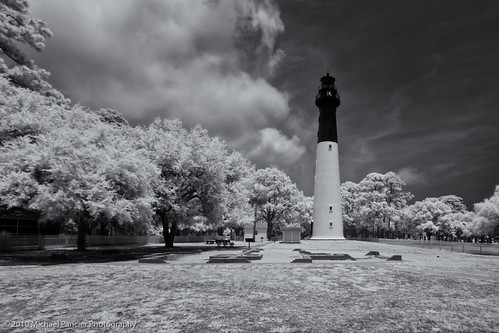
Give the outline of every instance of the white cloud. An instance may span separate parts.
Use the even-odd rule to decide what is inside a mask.
[[[300,140],[296,135],[291,138],[289,138],[275,128],[266,128],[258,131],[257,145],[246,154],[258,165],[258,161],[264,160],[274,166],[287,167],[291,166],[299,161],[305,153],[305,147],[301,144]]]
[[[285,56],[285,52],[279,49],[271,56],[269,61],[268,62],[268,66],[270,75],[273,75],[276,69],[282,60]]]
[[[405,167],[396,172],[399,177],[408,185],[411,185],[422,184],[426,183],[426,177],[424,173],[417,170],[419,169],[412,167]]]
[[[274,48],[275,39],[278,34],[284,31],[284,26],[279,16],[279,11],[274,3],[269,0],[264,0],[263,2],[257,3],[253,1],[246,1],[242,2],[242,8],[246,15],[251,18],[252,27],[256,30],[261,30],[262,34],[261,38],[262,44],[272,51]]]
[[[249,137],[262,128],[276,125],[289,114],[288,95],[270,85],[265,77],[277,67],[284,54],[282,50],[274,50],[276,37],[284,28],[277,6],[270,1],[238,1],[156,0],[140,1],[126,0],[104,1],[97,0],[71,1],[44,0],[32,2],[33,15],[45,19],[54,34],[37,63],[51,71],[54,84],[75,101],[95,108],[108,107],[116,109],[134,122],[148,122],[157,116],[179,118],[188,126],[199,123],[214,135],[218,135],[229,143]],[[255,47],[250,50],[241,47],[240,41],[256,41]],[[261,65],[250,70],[247,64],[253,58]],[[249,22],[242,33],[241,22]]]

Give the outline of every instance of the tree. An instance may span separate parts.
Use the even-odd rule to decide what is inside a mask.
[[[426,233],[428,240],[438,229],[438,220],[442,215],[450,213],[450,208],[436,198],[426,198],[425,200],[416,202],[407,209],[407,213],[406,220],[407,218],[406,226],[407,230],[416,230],[422,233]]]
[[[452,213],[466,213],[467,209],[462,198],[454,195],[447,195],[439,197],[439,200],[451,208]]]
[[[365,236],[372,234],[378,237],[383,236],[394,236],[399,234],[399,225],[403,210],[406,206],[408,201],[413,197],[411,193],[402,191],[405,184],[394,172],[387,172],[386,174],[370,173],[358,184],[351,182],[343,183],[341,188],[343,216],[346,226],[347,233],[355,234],[360,233]]]
[[[368,216],[370,217],[372,226],[376,226],[376,233],[379,237],[382,232],[384,236],[391,235],[398,232],[398,222],[400,219],[400,215],[409,200],[414,197],[408,192],[403,192],[403,187],[406,184],[393,172],[387,172],[386,174],[370,173],[359,183],[360,189],[366,198],[365,201],[371,208]]]
[[[105,108],[101,108],[101,109],[94,111],[93,112],[97,114],[102,122],[104,122],[115,125],[116,126],[128,126],[129,124],[127,120],[117,111],[113,109]]]
[[[462,198],[454,195],[446,195],[438,198],[438,200],[446,205],[450,210],[450,212],[441,216],[440,218],[439,225],[440,225],[439,230],[440,238],[444,237],[453,239],[459,237],[463,234],[464,229],[471,219],[472,221],[474,217],[470,215],[466,207]]]
[[[0,132],[5,134],[0,149],[0,205],[11,207],[19,207],[40,212],[42,220],[56,220],[62,223],[73,223],[77,226],[79,238],[78,249],[85,249],[85,234],[96,220],[114,221],[122,225],[132,226],[136,229],[147,228],[152,211],[150,207],[154,198],[150,184],[157,176],[158,172],[154,165],[143,156],[143,151],[132,149],[126,136],[127,132],[123,129],[101,122],[97,116],[77,106],[68,109],[34,92],[0,82],[4,94],[0,98],[2,105],[2,118],[0,122]]]
[[[342,218],[345,225],[345,230],[348,236],[356,237],[358,232],[364,232],[364,236],[367,237],[367,233],[368,227],[364,222],[364,220],[360,217],[365,214],[360,210],[363,205],[363,199],[360,195],[360,189],[359,185],[350,181],[348,181],[340,185],[341,200],[342,208]]]
[[[54,128],[63,127],[69,122],[85,122],[88,118],[77,119],[73,116],[79,117],[79,112],[71,113],[67,109],[56,104],[51,100],[35,92],[11,85],[6,78],[0,75],[0,146],[10,140],[28,135],[34,141],[37,135],[53,130]]]
[[[298,204],[304,200],[303,193],[298,190],[296,186],[285,173],[274,167],[256,170],[254,191],[251,198],[251,202],[260,204],[255,206],[256,208],[257,219],[267,222],[267,239],[270,239],[276,230],[280,228],[280,224],[293,224],[295,211],[300,209]]]
[[[260,206],[265,204],[269,198],[269,194],[270,188],[261,184],[256,181],[256,172],[253,176],[253,189],[250,195],[249,200],[249,204],[253,207],[254,211],[254,217],[252,221],[253,231],[253,239],[256,232],[256,225],[259,220],[259,214],[258,214]],[[244,236],[248,239],[249,237]]]
[[[496,185],[494,194],[489,198],[486,199],[482,202],[474,204],[474,210],[477,216],[476,220],[473,227],[473,233],[478,236],[490,236],[490,239],[492,239],[494,230],[497,230],[499,223],[499,185]]]
[[[288,225],[302,226],[302,237],[311,236],[311,224],[313,220],[313,197],[309,197],[304,195],[300,191],[302,197],[297,199],[296,208],[292,210],[288,217],[286,219]]]
[[[36,65],[33,60],[29,58],[27,54],[21,50],[18,44],[26,45],[40,52],[45,46],[44,42],[48,38],[52,36],[52,32],[47,28],[45,21],[30,17],[28,0],[0,0],[0,56],[0,73],[2,73],[15,85],[39,92],[46,96],[49,96],[60,103],[67,103],[68,101],[64,96],[50,85],[47,80],[50,73]]]
[[[404,221],[405,230],[409,232],[414,231],[425,233],[428,239],[432,235],[436,235],[438,239],[461,237],[466,229],[469,229],[468,225],[474,218],[467,210],[462,198],[452,195],[448,195],[435,198],[427,198],[422,201],[418,201],[413,205],[408,207],[405,212]]]
[[[252,210],[251,206],[250,197],[252,190],[255,168],[245,157],[238,152],[234,151],[226,157],[226,164],[227,166],[225,178],[225,188],[223,192],[224,208],[222,224],[232,230],[238,229],[242,230],[244,226],[253,222]]]
[[[7,165],[0,178],[0,194],[2,194],[2,203],[10,207],[16,206],[41,212],[41,220],[59,220],[65,222],[73,221],[77,225],[78,235],[78,250],[84,250],[86,246],[85,235],[94,221],[104,218],[109,221],[115,220],[119,225],[132,225],[134,229],[146,228],[152,216],[151,204],[154,198],[148,182],[157,174],[154,166],[138,152],[108,143],[100,147],[102,135],[109,136],[110,129],[97,127],[88,131],[77,131],[65,128],[39,136],[36,143],[31,143],[25,138],[18,139],[2,147],[2,163]],[[26,193],[19,197],[20,188]],[[17,161],[9,164],[9,161]]]
[[[235,181],[238,176],[231,169],[231,164],[227,162],[229,157],[224,143],[216,138],[210,138],[205,130],[198,125],[189,131],[183,128],[181,122],[177,120],[164,120],[156,119],[147,129],[136,129],[136,147],[147,151],[149,157],[160,170],[160,180],[153,185],[156,199],[153,207],[157,218],[163,228],[163,234],[166,247],[173,247],[174,238],[178,229],[202,225],[208,228],[213,228],[219,225],[223,219],[227,200],[224,195],[231,178]]]
[[[473,225],[477,219],[477,215],[473,212],[465,211],[463,212],[458,212],[452,213],[443,217],[445,219],[447,219],[447,222],[450,227],[450,230],[452,239],[459,239],[468,238],[473,235]]]

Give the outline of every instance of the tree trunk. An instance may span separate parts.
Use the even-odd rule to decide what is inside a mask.
[[[161,218],[163,229],[163,235],[166,249],[167,248],[173,248],[174,246],[174,240],[177,230],[177,223],[175,220],[171,221],[171,226],[166,212],[163,212],[159,213]]]
[[[174,241],[176,230],[174,233],[172,229],[170,232],[167,232],[163,231],[163,234],[165,242],[165,247],[168,248],[173,248],[174,246]]]
[[[273,223],[272,219],[269,219],[267,222],[267,240],[271,240],[272,235],[273,231]]]
[[[77,249],[78,251],[82,251],[86,250],[86,224],[85,217],[84,215],[78,217],[78,224],[77,243]]]
[[[254,220],[253,227],[253,231],[252,236],[253,242],[256,242],[255,235],[256,231],[257,217],[257,211],[258,205],[256,204],[255,203]],[[246,237],[244,238],[250,238],[248,237],[244,236]],[[249,244],[248,245],[249,247]]]

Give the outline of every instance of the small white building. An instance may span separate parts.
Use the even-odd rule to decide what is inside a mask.
[[[258,222],[257,221],[256,226],[254,241],[257,242],[262,242],[266,240],[267,234],[267,223],[263,222]],[[244,237],[245,241],[249,238],[253,238],[253,224],[245,226],[244,231]]]
[[[300,242],[301,234],[301,227],[285,227],[281,228],[283,235],[282,243],[302,243]]]

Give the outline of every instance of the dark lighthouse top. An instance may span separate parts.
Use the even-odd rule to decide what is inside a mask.
[[[336,109],[340,104],[340,99],[335,84],[335,78],[331,76],[327,72],[326,76],[322,77],[315,103],[320,112],[319,118],[318,143],[320,142],[327,141],[338,142],[337,136],[336,115]]]

